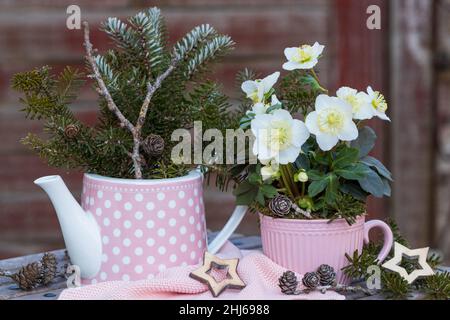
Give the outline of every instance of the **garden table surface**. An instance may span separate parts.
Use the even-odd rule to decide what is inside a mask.
[[[47,287],[41,287],[28,291],[24,291],[20,289],[8,277],[0,277],[0,300],[53,300],[57,299],[61,291],[67,288],[65,276],[58,276]],[[34,254],[26,256],[0,260],[0,269],[13,272],[17,271],[20,267],[34,261],[39,260],[42,256],[42,254]],[[261,240],[259,236],[245,236],[235,234],[229,240],[241,249],[252,250],[261,249]],[[368,296],[361,293],[351,293],[346,295],[346,299],[357,300],[379,300],[386,299],[380,294]],[[57,258],[58,264],[58,270],[63,270],[65,266],[68,262],[65,249],[52,251]],[[412,293],[410,299],[416,300],[424,297],[420,293]],[[212,233],[208,235],[211,239],[217,233]],[[450,271],[450,267],[443,267],[441,268]]]

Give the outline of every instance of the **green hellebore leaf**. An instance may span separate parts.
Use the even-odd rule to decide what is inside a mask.
[[[391,189],[390,184],[388,179],[384,178],[382,178],[382,179],[384,186],[384,195],[390,197],[391,195]]]
[[[347,182],[346,182],[340,186],[340,190],[344,193],[349,194],[355,198],[356,199],[362,201],[366,201],[367,195],[368,195],[361,187],[358,182],[355,182],[349,181]]]
[[[341,169],[347,167],[352,164],[356,162],[359,158],[358,156],[359,154],[359,150],[354,148],[344,147],[337,152],[335,159],[334,159],[332,164],[334,169]]]
[[[338,177],[334,174],[329,174],[327,180],[328,182],[327,187],[325,191],[325,202],[331,205],[334,204],[337,198],[338,194],[339,184]]]
[[[300,82],[304,85],[309,85],[312,89],[316,91],[320,91],[321,89],[320,85],[317,81],[312,75],[308,74],[306,74],[300,78]]]
[[[313,197],[317,195],[323,191],[327,187],[328,183],[327,179],[320,179],[322,180],[318,180],[312,181],[308,188],[308,195],[311,197]]]
[[[364,178],[363,179],[359,179],[358,181],[362,189],[376,197],[382,197],[384,194],[385,186],[382,180],[378,174],[373,170],[368,167],[367,166],[366,174]]]
[[[278,194],[277,189],[273,186],[269,184],[263,184],[259,189],[262,194],[263,194],[265,198],[273,198]]]
[[[333,171],[336,175],[340,176],[345,179],[350,180],[358,180],[364,178],[366,173],[366,166],[359,164],[351,164],[341,169],[337,169]]]
[[[271,113],[271,112],[282,108],[282,104],[280,103],[273,105],[268,108],[267,107],[266,113]]]
[[[303,153],[300,153],[296,160],[294,164],[296,169],[300,169],[309,170],[310,168],[310,163],[309,159],[307,155]]]
[[[362,158],[361,157],[360,161],[370,167],[374,167],[379,174],[385,178],[391,181],[393,181],[391,173],[379,160],[373,157],[369,156],[366,156]]]
[[[325,177],[324,173],[321,172],[317,170],[308,170],[307,173],[309,180],[313,181],[320,180],[324,179]]]
[[[377,137],[374,131],[370,127],[366,126],[358,130],[359,131],[358,138],[350,143],[350,146],[359,150],[359,157],[361,158],[369,154],[369,153],[373,148],[375,144]]]

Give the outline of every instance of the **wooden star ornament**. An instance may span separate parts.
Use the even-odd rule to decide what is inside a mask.
[[[434,275],[434,271],[431,268],[426,261],[428,253],[429,248],[411,249],[404,246],[397,242],[395,242],[394,249],[394,257],[383,264],[382,267],[390,270],[396,272],[410,284],[419,277]],[[404,268],[400,266],[403,256],[410,257],[418,257],[418,262],[421,269],[417,269],[408,274],[408,273]]]
[[[202,266],[189,274],[190,277],[196,280],[207,284],[213,296],[216,297],[220,295],[223,291],[229,288],[232,289],[243,289],[246,285],[240,278],[237,272],[237,268],[239,261],[237,258],[233,259],[221,259],[215,256],[208,252],[205,252],[204,254]],[[227,273],[226,278],[218,282],[214,277],[210,275],[211,270],[215,268],[218,269],[227,269]]]

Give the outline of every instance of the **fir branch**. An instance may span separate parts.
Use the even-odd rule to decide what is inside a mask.
[[[185,59],[190,53],[202,43],[212,36],[215,36],[217,33],[215,29],[208,24],[203,24],[198,26],[193,29],[175,44],[173,51],[173,55],[176,59],[181,60]]]
[[[436,273],[436,274],[425,279],[424,288],[427,298],[431,299],[440,300],[450,300],[450,272],[446,271],[444,272]]]
[[[185,76],[187,79],[191,78],[193,74],[199,70],[202,65],[212,58],[216,58],[225,54],[234,47],[234,43],[229,36],[218,36],[209,41],[203,46],[199,49],[197,53],[189,60],[187,68],[185,72]]]
[[[406,280],[402,278],[399,274],[385,271],[381,273],[381,277],[382,291],[387,298],[394,299],[404,299],[408,298],[411,294],[411,287]]]
[[[137,36],[136,32],[125,23],[116,17],[109,17],[101,26],[103,31],[110,36],[111,39],[121,48],[126,52],[130,54],[136,53],[138,52],[137,41]]]
[[[115,114],[119,120],[122,125],[132,132],[134,131],[134,127],[132,123],[127,119],[125,117],[115,103],[110,94],[108,89],[105,84],[95,60],[93,53],[93,47],[90,41],[89,30],[89,25],[86,21],[83,23],[84,27],[84,43],[86,51],[87,56],[86,57],[90,65],[93,72],[94,72],[93,76],[97,82],[100,90],[99,93],[107,100],[109,110]]]

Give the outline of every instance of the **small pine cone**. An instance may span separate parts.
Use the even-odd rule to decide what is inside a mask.
[[[309,289],[315,289],[320,283],[320,279],[317,273],[315,272],[308,272],[303,276],[302,281],[303,285]]]
[[[41,273],[42,269],[40,264],[37,262],[33,262],[21,268],[18,272],[11,276],[12,280],[23,290],[29,290],[39,285],[41,277]]]
[[[279,195],[275,197],[269,202],[269,208],[274,215],[282,217],[288,215],[292,206],[292,202],[287,196],[281,195]]]
[[[41,259],[42,270],[41,277],[41,284],[46,285],[50,283],[55,277],[57,273],[57,260],[55,255],[51,253],[45,253]]]
[[[160,136],[155,134],[150,134],[142,143],[142,147],[143,149],[147,154],[148,155],[152,157],[157,157],[161,155],[163,153],[165,145],[164,139]]]
[[[279,286],[281,290],[282,293],[288,295],[292,295],[296,293],[298,284],[297,278],[294,272],[290,271],[287,271],[283,273],[283,274],[279,279]]]
[[[330,286],[335,284],[336,276],[336,274],[334,270],[331,266],[325,264],[321,264],[317,270],[317,273],[320,279],[320,285],[323,286]]]
[[[79,129],[77,125],[73,124],[70,124],[66,126],[64,130],[64,134],[68,139],[72,139],[76,137],[78,135],[79,131]]]

